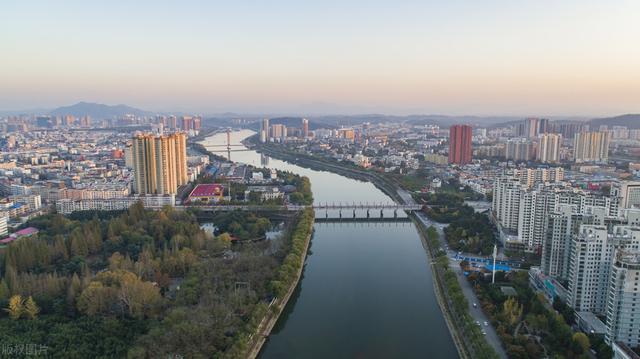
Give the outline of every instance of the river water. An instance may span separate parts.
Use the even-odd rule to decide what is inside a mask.
[[[458,356],[435,297],[428,258],[415,227],[409,222],[359,223],[317,223],[302,278],[300,283],[260,354],[261,359],[282,358],[457,358]],[[231,159],[237,162],[289,171],[310,177],[315,203],[349,202],[392,203],[391,199],[370,183],[358,181],[328,172],[311,170],[278,160],[267,158],[254,151],[231,152]],[[208,149],[226,157],[220,145],[226,145],[226,134],[214,134],[201,143]],[[251,130],[233,132],[231,138],[232,144],[239,144],[241,140],[253,134]]]

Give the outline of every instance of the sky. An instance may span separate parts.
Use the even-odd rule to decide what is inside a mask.
[[[640,1],[545,0],[531,1],[516,0],[380,1],[376,0],[308,1],[293,0],[179,1],[74,1],[3,0],[0,4],[0,110],[51,108],[83,101],[117,104],[122,103],[154,111],[273,113],[358,113],[484,115],[562,115],[595,116],[640,112]]]

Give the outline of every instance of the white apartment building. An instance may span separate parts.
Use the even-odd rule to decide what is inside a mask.
[[[608,160],[608,153],[611,136],[611,132],[607,131],[600,131],[598,132],[580,132],[575,134],[574,139],[574,159],[576,163],[593,162],[606,163]]]
[[[539,143],[536,155],[536,159],[541,162],[546,163],[556,163],[560,162],[560,150],[562,142],[562,135],[556,134],[543,134],[539,136]]]
[[[638,292],[640,283],[640,252],[636,249],[621,251],[617,254],[612,266],[609,287],[607,292],[606,319],[607,331],[605,335],[606,342],[610,344],[614,342],[621,342],[630,347],[637,347],[640,343],[640,297]]]
[[[568,294],[567,303],[577,311],[589,311],[598,314],[605,314],[610,276],[613,260],[618,250],[636,250],[640,248],[640,227],[621,225],[614,226],[610,233],[604,225],[581,225],[577,234],[573,238],[571,243],[568,284]]]
[[[160,209],[165,206],[175,206],[175,195],[170,194],[168,195],[142,195],[119,198],[99,199],[87,199],[81,200],[61,199],[56,202],[56,209],[58,213],[67,214],[78,211],[99,210],[107,211],[114,210],[123,210],[127,209],[137,201],[141,201],[146,209]]]
[[[600,314],[604,312],[606,300],[606,291],[613,252],[613,245],[609,240],[606,226],[588,225],[581,225],[578,234],[573,237],[571,244],[568,283],[568,290],[567,303],[577,311],[586,311]]]
[[[0,236],[4,237],[5,236],[8,234],[8,218],[6,215],[0,214]]]
[[[619,215],[622,210],[636,207],[640,207],[640,182],[636,181],[625,181],[623,182],[614,183],[611,188],[611,192],[610,196],[614,200],[612,205],[616,207],[611,211],[615,212],[615,215]]]
[[[521,195],[524,189],[518,178],[505,176],[497,178],[494,184],[492,207],[493,214],[501,229],[512,231],[517,233],[518,229],[519,204]]]
[[[549,214],[545,236],[542,247],[541,266],[541,270],[547,275],[557,278],[563,279],[567,278],[569,270],[569,259],[572,235],[577,231],[578,227],[582,222],[582,215],[578,213],[576,205],[562,204],[556,206],[555,210]]]

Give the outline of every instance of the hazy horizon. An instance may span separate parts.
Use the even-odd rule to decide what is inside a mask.
[[[440,114],[454,116],[498,116],[601,117],[640,112],[640,48],[636,43],[640,31],[635,19],[640,3],[625,0],[612,3],[573,0],[560,3],[553,1],[519,2],[492,0],[484,2],[456,1],[446,3],[415,1],[396,2],[368,1],[303,3],[288,1],[229,3],[186,1],[170,5],[145,0],[133,3],[115,2],[100,4],[76,1],[62,3],[41,1],[2,4],[0,14],[0,41],[4,53],[0,72],[0,110],[15,111],[71,105],[80,101],[127,105],[155,112],[326,114]]]

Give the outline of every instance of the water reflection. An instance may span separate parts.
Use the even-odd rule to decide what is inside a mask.
[[[394,210],[384,210],[380,220],[380,210],[369,210],[370,221],[353,221],[353,210],[343,210],[343,220],[322,222],[323,218],[339,217],[341,211],[317,209],[312,243],[313,255],[307,257],[303,277],[260,355],[262,359],[285,358],[456,358],[457,354],[434,295],[429,262],[413,224],[402,218],[394,219]],[[248,164],[293,172],[310,178],[316,204],[325,203],[394,203],[371,183],[349,179],[332,173],[307,169],[275,159],[269,159],[254,151],[232,152],[233,160]],[[204,145],[226,144],[226,134],[218,134],[205,139]],[[238,131],[231,134],[231,144],[237,144],[253,131]],[[366,210],[356,209],[356,218],[366,218]],[[406,217],[403,211],[397,211],[397,217]]]

